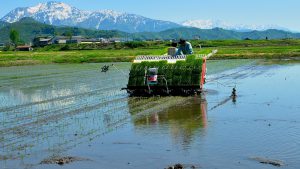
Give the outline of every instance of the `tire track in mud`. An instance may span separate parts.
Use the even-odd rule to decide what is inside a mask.
[[[119,77],[118,75],[110,75],[109,78],[110,76],[109,80],[105,79],[106,80],[100,80],[98,79],[105,78],[99,73],[101,72],[96,72],[95,74],[87,75],[85,74],[73,76],[64,76],[52,77],[47,77],[47,76],[42,79],[42,78],[34,80],[30,79],[29,79],[25,81],[19,80],[15,80],[17,81],[21,81],[23,82],[22,86],[18,86],[18,88],[22,89],[39,87],[40,86],[45,86],[54,84],[58,86],[61,86],[65,84],[74,84],[74,82],[78,83],[81,82],[86,83],[87,81],[86,82],[87,79],[91,81],[92,82],[88,84],[95,84],[95,81],[99,83],[108,81],[112,81],[120,78]],[[4,88],[5,87],[11,87],[18,83],[10,81],[11,82],[4,83],[6,82],[1,82],[1,86]],[[33,84],[38,84],[37,86],[31,85]],[[46,78],[47,80],[44,79]],[[61,79],[60,81],[58,80]]]
[[[90,136],[89,137],[91,141],[92,140],[99,137],[111,132],[125,125],[131,121],[129,120],[136,120],[145,116],[150,115],[153,113],[161,112],[170,107],[178,104],[179,103],[183,104],[188,100],[191,98],[181,98],[177,97],[171,101],[170,100],[170,98],[160,99],[162,98],[153,98],[155,99],[150,98],[151,102],[148,102],[149,100],[145,98],[141,100],[139,99],[137,100],[141,102],[137,102],[135,100],[133,105],[134,105],[131,110],[129,115],[128,112],[123,112],[128,114],[128,116],[125,116],[116,121],[112,123],[108,123],[107,126],[106,131],[102,132],[99,132],[99,130],[93,130],[96,132],[92,133],[89,133],[86,137]],[[57,145],[55,145],[55,147],[59,147],[64,146],[64,149],[59,151],[65,151],[72,148],[76,147],[76,145],[86,142],[82,141],[76,142],[76,140],[70,140],[66,143],[62,143]],[[162,102],[166,103],[162,106],[158,105],[160,104],[157,104]],[[146,103],[146,106],[141,104]],[[170,102],[164,102],[169,100]],[[82,139],[87,139],[83,137]]]
[[[69,125],[73,125],[73,123],[65,123],[66,119],[70,118],[69,119],[78,114],[80,114],[79,111],[81,110],[73,110],[72,112],[68,112],[69,115],[73,115],[69,117],[64,117],[64,119],[61,119],[60,117],[60,121],[58,123],[54,121],[58,116],[52,117],[51,121],[47,121],[45,124],[45,121],[38,121],[35,123],[30,124],[29,129],[28,126],[22,126],[24,127],[22,128],[26,128],[27,131],[31,130],[40,129],[44,127],[46,127],[46,129],[42,129],[43,136],[43,140],[44,140],[50,137],[55,137],[56,135],[59,139],[59,137],[64,137],[65,135],[65,133],[60,134],[62,135],[57,135],[57,132],[52,132],[54,131],[58,128],[56,127],[62,127],[64,128],[68,126]],[[23,138],[22,136],[17,138],[9,140],[7,139],[4,141],[9,142],[10,140],[10,144],[5,146],[13,146],[15,143],[15,145],[21,142],[24,143],[24,136]],[[105,112],[103,113],[106,113],[110,111],[119,109],[123,110],[125,105],[123,105],[119,107],[116,107]],[[51,122],[56,125],[52,126],[49,127],[49,123],[51,124]],[[45,138],[45,134],[43,133],[47,133],[50,135],[46,137]],[[33,138],[29,138],[29,143],[33,141],[30,140]],[[50,128],[50,130],[47,129]],[[61,116],[60,114],[59,116]],[[45,120],[44,118],[43,120]],[[60,124],[61,123],[63,124]],[[25,139],[26,141],[26,138]]]
[[[91,70],[67,71],[68,69],[53,71],[52,68],[43,71],[36,75],[35,71],[23,72],[20,69],[20,78],[4,79],[3,73],[0,73],[2,83],[6,85],[11,85],[10,88],[26,92],[26,90],[34,90],[35,88],[45,90],[45,93],[36,93],[35,91],[33,96],[23,93],[29,100],[21,104],[12,105],[8,102],[1,105],[9,105],[0,107],[0,118],[2,121],[0,124],[0,144],[2,148],[0,154],[11,159],[29,157],[32,155],[38,155],[42,152],[61,151],[72,148],[79,144],[95,139],[113,131],[129,123],[136,119],[142,118],[152,113],[156,113],[176,104],[185,102],[188,98],[171,97],[133,98],[129,98],[125,91],[119,91],[122,86],[126,85],[126,81],[120,81],[120,74],[115,70],[111,70],[110,73],[104,74],[99,73],[98,66]],[[25,76],[31,73],[35,77]],[[31,97],[35,97],[39,100],[31,100]],[[1,90],[7,90],[8,88],[4,86]],[[6,75],[14,76],[15,72]],[[3,98],[7,97],[7,93],[4,93]],[[53,87],[48,87],[53,81]],[[63,93],[50,93],[55,91]],[[87,88],[80,89],[83,86]],[[63,89],[69,89],[65,92]],[[45,97],[39,96],[45,94]],[[51,73],[46,71],[51,70]]]
[[[58,107],[66,107],[71,106],[74,104],[79,105],[84,104],[88,104],[88,102],[99,102],[110,97],[111,96],[111,92],[107,92],[99,91],[99,93],[89,93],[76,95],[68,97],[62,97],[51,100],[44,101],[32,103],[20,106],[14,110],[12,106],[1,113],[0,116],[4,116],[4,118],[9,119],[10,117],[19,118],[24,118],[29,116],[29,117],[35,114],[40,114],[46,111],[49,111],[54,109]],[[115,92],[113,93],[125,94],[124,90],[119,92]]]
[[[36,112],[28,111],[29,113],[28,117],[30,121],[20,121],[20,119],[14,117],[14,112],[9,112],[11,117],[12,121],[10,124],[7,124],[0,126],[0,128],[2,127],[1,131],[1,135],[6,135],[8,134],[4,132],[12,133],[19,129],[24,129],[25,127],[26,131],[35,130],[35,128],[34,127],[28,128],[27,126],[41,125],[42,121],[48,119],[52,117],[53,118],[58,119],[63,118],[61,117],[65,115],[59,115],[59,113],[67,112],[65,111],[68,110],[70,111],[66,113],[72,113],[73,110],[80,111],[83,109],[86,109],[86,106],[90,106],[92,104],[89,102],[84,102],[78,101],[82,103],[78,105],[77,104],[73,105],[72,106],[67,108],[63,107],[57,108],[57,110],[53,110],[52,108],[49,110],[44,110]],[[111,102],[117,102],[115,94],[114,96],[107,97],[103,97],[105,95],[112,95],[109,93],[105,93],[101,95],[103,98],[101,99],[100,104],[107,105]],[[123,100],[127,95],[125,94],[124,96],[124,92],[120,92],[120,96]],[[96,103],[100,101],[98,101],[98,97],[94,99],[92,103]],[[14,122],[16,126],[12,126],[12,122]],[[64,98],[61,98],[61,101],[65,101]],[[32,114],[36,114],[38,116],[33,116]],[[90,97],[90,95],[89,95],[85,97]],[[83,98],[84,101],[87,98]],[[26,112],[26,109],[22,111]],[[43,118],[42,115],[46,115]],[[37,120],[32,122],[31,123],[32,120]],[[45,121],[45,124],[49,122]],[[9,127],[7,128],[3,128],[7,126]],[[3,121],[8,121],[4,119]],[[40,113],[44,112],[44,114]],[[21,133],[20,131],[19,134]],[[7,137],[6,140],[7,142]]]
[[[88,132],[80,137],[76,138],[77,139],[71,138],[66,140],[61,143],[56,143],[52,145],[53,149],[58,146],[74,147],[74,145],[79,144],[81,139],[95,138],[112,131],[117,128],[125,124],[131,120],[128,119],[133,119],[140,118],[152,112],[161,111],[169,106],[175,105],[179,102],[182,102],[186,100],[186,98],[179,99],[169,98],[154,98],[146,99],[122,97],[118,99],[113,99],[107,102],[111,103],[119,101],[120,105],[118,106],[111,105],[107,110],[100,113],[103,117],[103,120],[105,114],[109,116],[111,120],[102,125],[97,129],[93,128]],[[58,114],[54,112],[48,112],[54,115],[46,118],[39,119],[38,121],[24,124],[18,127],[28,131],[38,128],[48,127],[50,123],[54,123],[58,120],[61,121],[64,117],[69,119],[77,115],[94,111],[95,109],[102,108],[108,103],[106,102],[102,102],[95,105],[90,105],[87,107],[79,107],[73,110]],[[34,138],[24,138],[24,135],[12,137],[16,134],[13,133],[14,129],[15,128],[6,129],[6,135],[13,135],[10,139],[6,138],[5,140],[0,141],[5,145],[4,148],[9,148],[13,152],[18,151],[22,145],[29,145],[34,141],[30,140]],[[46,140],[50,138],[60,137],[64,137],[67,133],[61,133],[53,132],[59,127],[63,127],[65,128],[74,124],[71,122],[50,126],[50,130],[41,129],[43,133],[51,133],[42,139]],[[133,102],[130,106],[132,110],[128,110],[128,102]],[[158,103],[165,103],[163,107]],[[58,113],[61,110],[57,110]],[[31,146],[34,147],[35,145]]]
[[[20,77],[28,78],[37,77],[44,77],[48,75],[66,75],[71,74],[71,75],[84,73],[85,74],[90,74],[94,72],[101,72],[101,67],[107,64],[108,63],[98,63],[100,64],[93,65],[89,64],[81,65],[82,64],[74,65],[51,65],[54,67],[47,67],[47,65],[39,66],[28,66],[30,67],[29,71],[26,66],[24,67],[17,67],[13,69],[9,70],[5,70],[0,73],[0,79],[1,81],[3,77],[5,81],[7,79],[12,79]],[[130,69],[130,64],[126,63],[118,63],[114,65],[117,66],[121,68],[121,69],[128,70]],[[110,69],[110,72],[116,70],[114,69]]]
[[[119,77],[116,77],[106,80],[107,79],[101,80],[97,77],[95,80],[95,78],[87,79],[81,81],[71,80],[73,81],[67,83],[65,82],[60,84],[56,83],[54,84],[46,82],[44,87],[41,83],[38,83],[37,82],[38,86],[32,85],[33,83],[28,87],[23,86],[21,89],[12,90],[12,91],[9,90],[7,94],[11,96],[6,99],[4,94],[2,99],[0,94],[0,101],[3,100],[3,101],[0,105],[0,113],[6,109],[10,107],[13,109],[17,108],[23,104],[14,105],[9,105],[9,104],[13,104],[14,103],[12,99],[13,99],[19,95],[19,93],[23,93],[29,91],[27,90],[31,91],[31,87],[33,91],[41,89],[39,88],[45,89],[38,95],[37,96],[46,101],[42,101],[40,102],[45,102],[48,100],[53,100],[53,98],[50,98],[46,96],[50,94],[50,95],[54,96],[61,93],[56,93],[59,92],[64,92],[63,90],[69,89],[69,92],[74,92],[74,93],[78,92],[78,85],[85,87],[79,90],[85,90],[93,92],[89,89],[98,89],[95,91],[101,90],[105,90],[109,87],[113,88],[113,86],[116,90],[126,86],[126,82],[118,83]],[[27,101],[25,100],[20,100],[20,102],[25,102]],[[110,84],[104,86],[100,84]],[[10,106],[4,106],[8,105]],[[27,105],[26,103],[24,104]],[[2,109],[1,107],[2,104]]]
[[[54,109],[48,110],[48,109],[35,112],[31,112],[30,115],[16,118],[12,117],[10,118],[14,120],[10,123],[8,125],[11,127],[9,128],[22,127],[24,126],[20,124],[29,124],[33,122],[27,121],[23,121],[27,119],[31,120],[40,119],[38,120],[44,119],[52,117],[57,114],[62,113],[69,110],[70,112],[73,110],[82,109],[92,107],[90,106],[92,103],[96,103],[96,105],[103,105],[108,104],[112,102],[116,102],[117,103],[120,101],[119,98],[115,97],[112,98],[105,98],[105,101],[98,103],[97,102],[97,101],[91,103],[83,102],[80,104],[79,105],[77,104],[67,107],[60,107],[56,109],[52,110]],[[123,97],[122,98],[122,94],[120,98],[122,102],[122,100],[127,99]],[[36,116],[32,116],[32,114],[36,114]],[[16,124],[12,123],[13,122],[16,122]],[[21,125],[22,126],[17,126],[19,125]],[[90,105],[88,105],[89,103]],[[10,119],[9,117],[8,119]],[[48,120],[50,119],[46,119]],[[14,126],[15,124],[16,126]],[[4,127],[6,127],[5,125]],[[3,131],[2,129],[1,131]]]
[[[0,76],[2,75],[1,84],[2,87],[9,86],[11,86],[18,83],[15,83],[21,81],[26,84],[27,84],[27,87],[32,87],[32,84],[41,84],[41,81],[42,82],[46,83],[42,85],[50,84],[48,82],[50,81],[57,82],[57,79],[63,79],[62,82],[66,83],[66,80],[69,84],[70,83],[74,82],[74,78],[76,82],[77,81],[81,79],[85,80],[90,78],[94,79],[96,77],[101,78],[105,78],[103,77],[108,76],[107,74],[102,74],[100,70],[100,65],[95,68],[83,70],[81,70],[62,72],[60,69],[52,73],[46,72],[44,71],[38,74],[28,75],[28,71],[23,77],[19,72],[18,74],[14,73],[11,76],[5,75],[9,78],[3,78],[3,75],[0,72]],[[109,76],[110,78],[118,78],[119,74],[120,73],[116,70],[112,69],[111,71],[110,69]],[[45,78],[47,78],[46,82]],[[129,66],[128,69],[129,71]],[[52,71],[54,70],[49,70]]]
[[[125,107],[124,102],[127,98],[123,97],[119,97],[121,98],[105,101],[98,104],[89,106],[84,106],[87,104],[83,104],[79,106],[73,107],[67,108],[69,109],[63,108],[52,111],[50,111],[46,112],[50,114],[50,115],[46,117],[36,117],[32,119],[36,121],[30,122],[19,123],[17,126],[11,126],[7,128],[2,129],[1,131],[1,135],[4,134],[2,135],[8,134],[5,132],[9,132],[14,130],[21,129],[28,126],[37,125],[42,125],[47,123],[52,122],[55,120],[66,118],[68,118],[70,114],[72,116],[83,112],[83,110],[88,112],[91,110],[97,109],[97,108],[106,106],[109,104],[113,103],[121,103],[122,107]],[[109,109],[107,110],[108,112],[116,108],[115,104],[113,105],[115,106],[111,108],[113,109]],[[26,128],[26,130],[32,130],[35,128]],[[16,121],[19,121],[17,118]],[[123,106],[122,104],[123,102]]]
[[[103,65],[99,65],[96,67],[88,68],[84,69],[74,70],[70,71],[69,68],[60,68],[62,67],[56,68],[49,68],[45,70],[44,69],[40,70],[40,68],[38,73],[34,72],[28,71],[23,72],[23,70],[15,71],[9,74],[10,73],[4,74],[6,73],[1,73],[0,76],[0,80],[2,81],[6,80],[14,82],[16,80],[27,80],[42,79],[42,80],[46,77],[52,77],[54,78],[62,76],[65,77],[72,77],[75,75],[81,75],[79,74],[88,75],[93,75],[93,73],[99,73],[100,71],[100,67]]]
[[[90,97],[90,96],[97,95],[104,91],[110,90],[112,91],[116,91],[111,89],[115,89],[118,88],[114,86],[112,87],[102,88],[86,92],[82,93],[75,94],[63,96],[49,99],[35,102],[25,103],[27,104],[17,105],[13,106],[5,107],[0,108],[0,114],[4,112],[13,111],[14,111],[21,108],[35,105],[40,104],[48,103],[51,102],[62,101],[66,99],[75,98],[79,97],[86,96],[86,95]]]
[[[26,123],[16,127],[3,130],[7,133],[0,133],[2,134],[9,135],[10,132],[14,132],[17,129],[23,129],[25,128],[28,132],[33,131],[37,128],[47,127],[49,124],[58,122],[57,121],[57,120],[61,120],[62,121],[69,118],[77,115],[83,113],[83,109],[85,113],[102,107],[104,104],[108,104],[105,102],[95,105],[92,105],[88,107],[82,107],[68,111],[58,114],[52,113],[55,114],[50,116],[50,117],[38,119],[37,120],[30,123]],[[121,110],[127,106],[125,105],[121,105],[123,106],[117,107],[117,106],[107,111],[106,112],[110,112],[113,110],[117,110],[119,109]],[[52,133],[52,129],[56,130],[53,128],[49,130],[43,130],[43,133]],[[6,141],[10,142],[16,140],[16,138],[6,138]],[[7,145],[4,145],[4,147],[7,147],[17,143],[20,143],[18,142],[14,142]],[[66,123],[63,123],[64,127],[65,127],[71,124],[70,122]],[[51,134],[52,137],[55,136],[55,132],[52,136]],[[124,98],[123,98],[119,101],[124,100]],[[104,112],[102,112],[100,113],[106,113]]]

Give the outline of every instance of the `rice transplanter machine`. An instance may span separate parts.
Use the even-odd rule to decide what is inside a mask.
[[[206,74],[206,55],[181,55],[179,56],[140,56],[136,57],[132,64],[130,71],[129,76],[128,84],[126,89],[129,94],[133,96],[161,95],[189,95],[200,94],[203,88],[205,82]]]

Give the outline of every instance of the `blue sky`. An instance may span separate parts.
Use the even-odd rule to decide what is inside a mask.
[[[186,20],[195,19],[205,19],[222,20],[234,24],[251,24],[264,25],[273,24],[288,28],[292,30],[300,31],[300,15],[298,11],[300,10],[300,0],[184,0],[186,1],[180,0],[60,0],[60,2],[65,2],[80,9],[89,10],[109,9],[142,15],[149,18],[173,21],[178,23]],[[0,17],[2,17],[11,10],[17,7],[24,7],[36,5],[40,2],[47,2],[47,0],[0,0],[1,4],[0,9]]]

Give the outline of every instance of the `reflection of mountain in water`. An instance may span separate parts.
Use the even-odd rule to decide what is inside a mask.
[[[207,103],[206,101],[199,98],[190,98],[183,102],[176,104],[174,104],[170,107],[163,111],[159,107],[172,102],[173,98],[169,98],[168,100],[162,100],[155,103],[157,104],[152,104],[145,107],[144,106],[144,110],[151,109],[157,109],[155,113],[148,114],[141,118],[137,118],[133,119],[135,127],[139,132],[146,133],[150,133],[154,130],[158,128],[159,132],[166,131],[171,134],[173,139],[175,143],[185,145],[189,145],[193,139],[193,136],[201,129],[206,127],[207,123],[206,119]],[[137,112],[133,110],[132,105],[140,103],[136,103],[129,102],[130,112],[132,116],[135,116]]]
[[[124,81],[119,82],[119,72],[113,70],[107,74],[99,74],[99,65],[87,64],[89,65],[48,65],[16,68],[20,71],[3,67],[0,72],[0,80],[1,84],[0,95],[0,141],[1,147],[0,152],[0,165],[2,164],[1,159],[8,159],[31,158],[35,156],[43,157],[48,155],[47,153],[55,150],[56,153],[65,151],[83,142],[89,141],[110,131],[123,123],[129,116],[127,106],[127,95],[125,91],[118,90],[124,86]]]

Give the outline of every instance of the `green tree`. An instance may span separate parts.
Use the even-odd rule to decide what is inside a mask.
[[[13,44],[14,44],[15,47],[15,49],[19,40],[19,32],[13,29],[10,31],[10,39]]]

